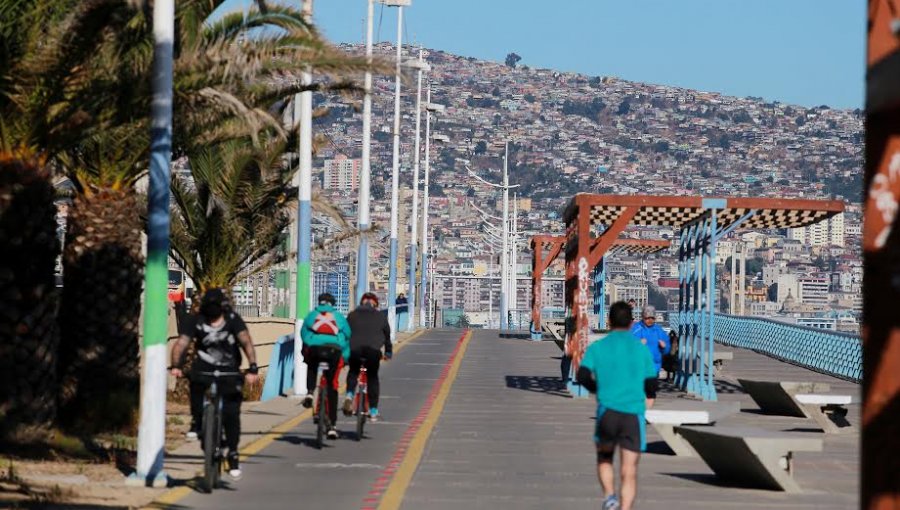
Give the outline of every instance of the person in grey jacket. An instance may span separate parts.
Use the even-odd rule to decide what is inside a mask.
[[[361,367],[365,364],[368,380],[368,395],[370,414],[370,421],[378,421],[379,417],[378,405],[380,384],[378,371],[384,348],[384,359],[390,359],[392,355],[392,345],[390,337],[390,326],[386,316],[378,308],[378,297],[373,293],[366,293],[362,296],[360,306],[350,313],[347,318],[351,328],[349,370],[347,375],[346,386],[347,392],[342,411],[349,416],[353,411],[353,400]]]

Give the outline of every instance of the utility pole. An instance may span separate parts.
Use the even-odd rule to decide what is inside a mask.
[[[302,325],[306,315],[311,309],[312,292],[311,277],[311,224],[312,152],[312,91],[304,91],[295,96],[295,122],[299,122],[299,169],[296,181],[298,186],[297,237],[297,257],[295,295],[294,362],[294,374],[293,395],[302,397],[308,393],[305,386],[307,367],[304,361],[301,338]],[[302,15],[308,24],[312,19],[313,0],[303,0]],[[308,68],[301,72],[301,85],[309,87],[312,83],[312,77]]]
[[[429,227],[430,201],[430,153],[431,131],[431,116],[433,112],[444,112],[444,105],[431,103],[431,89],[430,84],[427,89],[426,100],[425,161],[424,194],[422,218],[422,253],[421,268],[422,266],[420,293],[420,324],[421,328],[426,328],[426,315],[425,308],[427,301],[425,296],[428,279],[426,270],[430,254],[429,249],[429,240],[432,236]],[[429,297],[433,300],[433,294],[429,293]],[[433,293],[433,281],[431,291]]]
[[[501,275],[500,296],[500,326],[501,330],[508,330],[508,305],[507,298],[510,288],[508,276],[510,272],[509,267],[509,235],[510,231],[509,212],[509,189],[518,187],[520,185],[509,185],[508,174],[508,143],[507,141],[504,158],[504,167],[502,184],[498,185],[484,180],[467,167],[468,173],[482,183],[495,188],[501,188],[503,191],[503,213],[500,219],[502,223],[501,227],[502,231],[499,236],[502,243],[501,250],[501,266],[500,271]],[[485,212],[472,204],[485,218],[486,222],[487,216]]]
[[[429,238],[429,212],[430,192],[429,188],[430,182],[430,150],[431,88],[429,84],[427,88],[426,99],[426,118],[425,141],[425,159],[423,192],[422,233],[422,256],[421,265],[422,269],[420,281],[420,317],[419,324],[423,330],[426,326],[426,287],[428,279],[427,275],[429,248],[428,240]],[[433,299],[433,295],[429,293],[428,297]]]
[[[731,246],[731,281],[729,287],[729,312],[732,316],[736,314],[737,308],[735,301],[737,294],[736,290],[737,276],[736,272],[737,266],[736,262],[737,252],[737,243],[733,242]]]
[[[368,291],[368,236],[366,232],[370,224],[370,188],[371,180],[370,157],[371,135],[371,108],[372,74],[370,68],[372,63],[373,43],[373,32],[374,0],[367,0],[366,40],[366,58],[368,67],[365,73],[363,107],[362,152],[361,173],[359,183],[358,214],[358,228],[361,232],[358,246],[356,278],[356,296],[355,303],[359,303],[363,294]]]
[[[408,295],[408,310],[407,331],[411,332],[415,331],[416,283],[417,249],[418,205],[420,146],[421,106],[422,84],[423,72],[427,70],[427,65],[423,59],[424,51],[420,48],[415,66],[417,70],[417,84],[415,126],[414,156],[413,173],[413,196],[411,226],[411,234],[409,242]],[[421,292],[424,294],[424,287]]]
[[[400,105],[401,83],[403,13],[403,3],[396,2],[398,7],[395,83],[393,134],[392,189],[390,223],[389,281],[388,296],[388,319],[390,326],[391,341],[395,340],[398,323],[396,308],[397,286],[398,231],[399,185],[400,143]]]
[[[508,164],[508,141],[505,145],[503,179],[502,234],[502,256],[501,266],[502,279],[501,283],[500,310],[501,316],[500,327],[502,331],[508,330],[508,298],[509,284],[508,275],[509,253],[508,249],[509,233],[509,199]]]
[[[518,212],[518,201],[517,194],[514,194],[513,206],[512,227],[511,259],[510,270],[511,274],[510,279],[510,292],[511,308],[513,311],[517,310],[517,299],[518,289],[516,276],[517,272],[518,240],[517,218]]]
[[[746,266],[747,248],[747,244],[742,242],[741,247],[741,278],[739,287],[740,297],[740,315],[745,317],[746,313],[745,305],[746,303]]]
[[[174,24],[175,9],[174,0],[155,0],[153,7],[154,58],[152,79],[151,128],[151,147],[148,194],[148,225],[144,304],[143,370],[136,473],[129,478],[129,484],[162,487],[167,485],[167,476],[163,470],[166,417],[167,364],[168,262],[170,227],[170,175],[172,131]]]

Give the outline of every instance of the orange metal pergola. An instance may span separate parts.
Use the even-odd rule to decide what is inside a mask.
[[[714,269],[715,247],[718,240],[739,226],[746,228],[796,228],[812,224],[844,211],[844,204],[840,201],[756,198],[723,198],[579,194],[572,198],[565,212],[566,232],[566,308],[568,312],[566,334],[566,351],[572,355],[573,369],[576,370],[589,341],[588,313],[593,301],[590,274],[628,226],[666,226],[680,229],[679,271],[681,300],[680,312],[684,312],[686,323],[681,325],[680,337],[689,339],[691,346],[710,366],[696,365],[691,358],[692,365],[678,374],[683,377],[682,387],[709,400],[716,400],[711,369],[715,286]]]
[[[566,236],[538,235],[532,238],[531,245],[533,252],[532,281],[532,318],[531,331],[532,339],[537,340],[542,339],[541,322],[542,292],[542,283],[543,275],[564,248],[566,240]],[[612,251],[633,254],[651,254],[670,248],[670,241],[662,240],[619,238],[612,244]]]

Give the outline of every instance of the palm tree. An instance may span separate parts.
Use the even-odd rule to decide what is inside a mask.
[[[291,139],[272,137],[255,145],[249,141],[227,141],[202,150],[189,157],[191,179],[174,176],[171,188],[173,202],[171,237],[173,254],[188,276],[193,279],[199,292],[215,287],[230,289],[241,279],[278,261],[284,256],[282,236],[290,221],[290,204],[296,190],[292,187],[294,168],[285,154]]]
[[[56,414],[56,382],[58,331],[55,320],[58,300],[53,273],[59,248],[56,233],[56,210],[52,167],[58,154],[78,144],[95,118],[97,101],[79,100],[90,84],[90,62],[104,34],[120,26],[119,10],[108,8],[113,2],[61,0],[0,0],[0,311],[0,439],[28,440],[39,439],[52,423]]]
[[[60,395],[66,421],[84,432],[98,425],[115,429],[129,424],[137,403],[138,368],[137,364],[141,281],[140,226],[134,184],[143,175],[149,147],[146,138],[138,134],[147,132],[150,92],[148,88],[151,63],[150,25],[147,11],[136,11],[120,31],[110,36],[94,66],[93,93],[106,98],[108,106],[101,118],[103,127],[93,131],[94,137],[70,151],[60,161],[77,187],[64,254],[65,291],[63,295],[61,360],[64,377]],[[246,147],[246,139],[257,145],[265,132],[267,150],[287,139],[273,106],[285,97],[303,89],[293,75],[302,61],[318,72],[335,76],[364,70],[365,60],[345,56],[327,44],[296,10],[281,6],[261,6],[247,14],[226,14],[214,22],[209,18],[224,0],[179,2],[177,10],[178,32],[174,87],[174,155],[194,154],[195,161],[218,157],[205,149],[211,145],[232,157],[260,157]],[[335,78],[323,89],[354,90],[350,83]],[[260,246],[267,246],[272,233],[256,231],[254,235]],[[249,263],[268,256],[266,249],[259,248]],[[276,228],[278,223],[261,222],[257,228]],[[108,392],[110,377],[116,381],[117,392]],[[217,275],[209,284],[214,284],[231,276]]]

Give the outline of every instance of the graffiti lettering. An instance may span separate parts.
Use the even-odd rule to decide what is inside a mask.
[[[590,287],[589,264],[585,257],[580,257],[578,264],[578,326],[579,355],[583,354],[588,345],[589,341],[588,335],[589,331],[588,322],[588,312],[590,305],[587,293]]]
[[[890,159],[887,171],[879,173],[873,177],[869,192],[869,207],[874,207],[880,214],[868,215],[867,220],[871,225],[871,232],[875,233],[871,248],[880,249],[884,247],[891,232],[898,209],[898,203],[897,199],[900,176],[900,152],[895,152]]]

